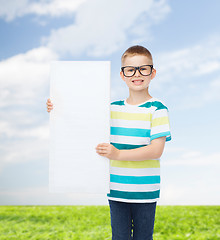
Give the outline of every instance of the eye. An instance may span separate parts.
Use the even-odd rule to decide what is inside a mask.
[[[147,70],[147,67],[141,67],[140,70],[142,71]]]
[[[128,72],[134,72],[136,70],[132,67],[127,67],[124,69]]]

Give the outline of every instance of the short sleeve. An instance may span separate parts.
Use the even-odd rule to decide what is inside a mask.
[[[151,141],[157,138],[166,136],[166,141],[170,141],[171,140],[171,136],[169,118],[168,109],[163,104],[162,106],[164,107],[157,108],[152,115],[151,130],[150,142]]]

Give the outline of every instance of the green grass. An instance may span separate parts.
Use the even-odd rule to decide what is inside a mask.
[[[111,239],[111,232],[109,208],[108,206],[0,206],[0,240],[9,240],[13,239],[20,240],[63,240],[70,239],[76,240],[80,239],[85,240],[96,240]],[[216,240],[220,239],[220,206],[157,206],[154,236],[154,240],[177,240],[181,239],[188,240]]]

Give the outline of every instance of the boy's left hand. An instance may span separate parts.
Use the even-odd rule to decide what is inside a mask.
[[[119,155],[120,150],[119,150],[112,145],[113,144],[105,143],[101,143],[99,144],[98,144],[96,148],[96,152],[100,155],[108,158],[113,160],[117,160],[117,159]]]

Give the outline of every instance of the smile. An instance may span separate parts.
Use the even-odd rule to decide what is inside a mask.
[[[144,83],[144,80],[133,80],[132,82],[136,85],[141,85],[143,81]]]

